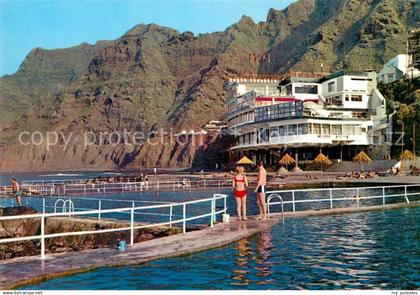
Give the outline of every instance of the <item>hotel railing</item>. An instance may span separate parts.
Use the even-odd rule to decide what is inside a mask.
[[[134,230],[168,225],[181,224],[183,235],[187,230],[187,222],[194,220],[210,217],[210,226],[212,228],[217,219],[217,215],[227,212],[227,195],[223,194],[213,194],[214,197],[183,202],[172,203],[132,207],[127,207],[112,209],[103,209],[84,211],[74,211],[55,213],[46,213],[22,215],[6,216],[0,217],[0,222],[11,220],[34,219],[41,219],[40,230],[40,234],[38,235],[10,238],[4,238],[0,239],[0,243],[5,243],[18,242],[32,240],[41,240],[41,258],[45,259],[45,239],[70,236],[75,236],[124,231],[130,231],[130,245],[134,246]],[[94,230],[70,232],[65,232],[48,234],[45,232],[46,218],[55,217],[67,217],[89,215],[96,214],[99,216],[111,213],[126,213],[130,214],[129,226],[117,228],[102,229]],[[182,218],[172,220],[171,214],[168,221],[146,224],[135,224],[134,219],[135,214],[139,211],[145,211],[155,209],[167,208],[172,212],[175,207],[182,207]],[[207,213],[191,216],[187,216],[187,210],[189,205],[198,204],[207,203],[208,209]],[[218,200],[223,200],[223,209],[217,210],[216,204]]]
[[[288,190],[281,190],[267,191],[266,195],[267,197],[267,212],[273,212],[272,207],[281,204],[282,212],[285,211],[285,206],[290,204],[292,212],[303,210],[297,210],[296,206],[302,204],[308,204],[312,205],[303,209],[307,210],[332,209],[337,208],[334,204],[338,206],[338,202],[345,202],[350,201],[350,204],[345,203],[345,207],[349,207],[348,205],[359,207],[363,201],[364,206],[371,206],[368,202],[370,200],[380,200],[380,205],[386,205],[386,199],[399,198],[405,202],[410,203],[409,197],[420,197],[420,184],[412,184],[408,185],[399,185],[383,186],[361,187],[331,188],[310,189]],[[328,203],[327,208],[320,206],[314,206],[314,204],[319,204],[322,203]],[[315,195],[315,198],[308,198],[308,194]],[[275,201],[276,197],[280,198],[282,201]],[[305,198],[301,198],[300,194],[305,194]]]

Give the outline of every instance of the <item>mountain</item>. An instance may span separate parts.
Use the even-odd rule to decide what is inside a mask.
[[[420,27],[420,6],[416,0],[300,0],[281,10],[270,9],[266,21],[257,23],[245,16],[222,32],[195,35],[190,32],[181,32],[154,24],[140,24],[129,30],[117,40],[98,42],[94,45],[85,44],[65,49],[48,50],[37,48],[31,51],[15,74],[2,77],[0,81],[0,142],[4,144],[0,159],[0,169],[19,169],[23,164],[20,155],[29,154],[24,164],[29,169],[58,169],[48,157],[62,158],[72,162],[71,167],[64,163],[63,169],[90,168],[100,169],[141,165],[173,166],[179,164],[188,166],[194,162],[195,153],[203,147],[186,152],[190,157],[175,156],[180,150],[174,145],[167,151],[163,149],[156,153],[145,153],[146,146],[115,145],[100,149],[80,148],[80,142],[74,142],[64,152],[55,151],[54,156],[42,146],[17,146],[18,134],[22,131],[56,131],[65,134],[81,134],[87,131],[99,133],[116,131],[145,132],[167,130],[198,129],[209,120],[221,118],[226,110],[223,85],[228,75],[240,73],[281,73],[289,70],[308,71],[360,70],[367,68],[378,68],[397,53],[405,52],[407,34],[413,28]]]

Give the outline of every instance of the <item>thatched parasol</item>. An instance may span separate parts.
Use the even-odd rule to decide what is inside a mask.
[[[321,169],[321,176],[323,171],[323,166],[328,166],[332,164],[332,162],[327,158],[329,157],[325,156],[321,151],[316,158],[312,161],[317,165],[320,165]]]
[[[237,164],[246,165],[253,164],[253,160],[252,162],[248,157],[244,156],[237,162]]]
[[[403,151],[400,156],[400,160],[407,160],[412,161],[416,160],[416,155],[410,151],[406,149],[406,150]]]
[[[288,165],[292,165],[296,163],[295,159],[292,157],[287,153],[279,160],[279,164],[284,165],[287,167]]]
[[[361,151],[353,158],[353,162],[355,162],[361,164],[362,164],[362,172],[363,170],[363,165],[364,163],[368,164],[372,163],[372,159],[363,151]]]
[[[327,155],[326,157],[323,153],[320,153],[313,161],[315,164],[323,166],[327,166],[332,164],[332,162],[328,159]]]

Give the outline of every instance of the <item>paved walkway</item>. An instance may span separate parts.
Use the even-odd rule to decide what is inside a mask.
[[[272,218],[266,221],[260,222],[256,220],[249,220],[245,222],[240,222],[233,220],[228,224],[218,223],[212,228],[189,232],[184,235],[180,234],[148,241],[136,244],[132,247],[128,247],[125,252],[120,252],[116,249],[109,248],[47,255],[44,261],[37,257],[25,257],[2,261],[0,263],[0,289],[8,289],[54,277],[87,271],[101,267],[128,265],[134,265],[161,258],[188,254],[222,246],[255,234],[268,229],[273,226],[278,222],[278,218]]]

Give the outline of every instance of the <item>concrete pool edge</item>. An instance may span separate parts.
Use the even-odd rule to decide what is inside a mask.
[[[88,250],[81,252],[75,252],[54,254],[48,255],[46,260],[42,261],[38,256],[22,257],[0,262],[0,273],[3,275],[5,271],[9,277],[0,281],[0,289],[4,290],[17,288],[25,285],[37,283],[53,278],[86,272],[100,268],[107,267],[116,267],[138,265],[154,260],[172,257],[188,255],[195,253],[225,246],[233,242],[255,235],[272,227],[278,223],[278,218],[273,218],[267,221],[261,222],[254,220],[250,220],[246,223],[234,220],[229,223],[230,227],[226,228],[226,225],[222,223],[215,224],[213,228],[208,228],[196,231],[188,232],[184,235],[175,235],[136,244],[132,248],[128,248],[126,252],[121,253],[114,249],[102,249]],[[173,246],[170,252],[166,253],[162,250],[160,254],[150,255],[143,258],[133,258],[131,255],[123,260],[93,264],[80,267],[76,267],[69,265],[69,269],[62,271],[54,271],[46,273],[37,274],[36,270],[26,271],[18,277],[20,265],[31,264],[44,265],[55,260],[60,264],[62,258],[68,254],[72,256],[93,256],[102,250],[110,254],[118,255],[125,254],[131,254],[154,246],[169,247]],[[211,239],[209,243],[191,245],[192,240],[196,240],[202,236],[198,242],[203,241],[203,236],[214,236],[222,231],[227,230],[235,235],[229,236],[224,235],[222,239],[219,238]],[[173,245],[184,241],[192,247],[187,247],[179,250]],[[12,271],[16,271],[16,276],[9,276]],[[239,226],[239,230],[233,229]],[[45,269],[45,265],[39,268]]]
[[[232,221],[228,224],[219,223],[212,228],[206,228],[202,230],[187,233],[186,235],[176,235],[137,244],[132,248],[123,253],[119,252],[114,249],[101,249],[89,250],[81,252],[75,252],[55,254],[48,255],[46,260],[42,261],[37,257],[27,257],[14,259],[7,261],[0,262],[0,272],[3,273],[5,267],[8,273],[12,273],[6,280],[0,281],[0,289],[15,289],[22,286],[36,283],[55,278],[86,272],[105,267],[116,267],[137,265],[158,259],[188,255],[195,253],[225,246],[236,241],[259,233],[269,229],[281,221],[281,214],[275,213],[268,221],[262,222],[251,220],[244,222]],[[292,218],[309,216],[342,214],[386,210],[415,207],[420,206],[420,201],[408,203],[403,203],[366,207],[341,208],[333,209],[304,211],[298,212],[286,212],[284,218]],[[89,258],[93,258],[102,250],[106,250],[104,255],[102,252],[102,258],[108,258],[108,255],[114,255],[114,260],[110,262],[103,260],[98,263],[87,263],[83,266],[71,265],[72,259],[67,258],[70,263],[67,270],[58,271],[45,272],[45,264],[62,262],[62,258],[66,256]],[[141,252],[156,249],[156,246],[160,247],[155,255],[143,256],[135,256]],[[25,264],[31,264],[36,268],[31,268],[31,265],[20,276],[19,265],[25,266]],[[55,265],[47,266],[50,270]],[[38,267],[41,273],[36,272]],[[221,238],[220,233],[223,234]]]

